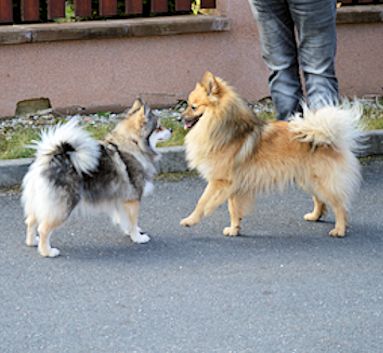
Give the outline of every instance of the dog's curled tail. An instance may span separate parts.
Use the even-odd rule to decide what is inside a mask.
[[[60,155],[67,155],[78,174],[84,173],[88,174],[97,168],[100,151],[98,142],[91,138],[89,134],[80,127],[78,126],[78,122],[76,119],[72,119],[67,123],[58,125],[41,132],[40,139],[39,141],[33,141],[33,145],[29,146],[36,149],[36,162],[46,165],[54,158]]]
[[[289,123],[289,128],[295,135],[298,141],[304,142],[312,144],[313,148],[323,145],[330,146],[335,149],[345,151],[345,150],[355,152],[362,149],[362,145],[363,141],[362,134],[363,127],[361,121],[363,112],[361,104],[357,102],[352,103],[346,102],[341,105],[335,106],[326,106],[317,110],[311,110],[306,106],[304,106],[303,113],[303,119],[300,114],[296,114]]]

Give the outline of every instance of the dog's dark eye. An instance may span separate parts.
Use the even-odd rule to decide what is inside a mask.
[[[196,111],[198,107],[195,105],[191,105],[191,109],[194,111]]]

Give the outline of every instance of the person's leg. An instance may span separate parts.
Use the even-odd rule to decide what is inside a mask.
[[[277,119],[286,119],[300,109],[300,103],[302,99],[302,93],[297,56],[297,50],[294,32],[294,24],[290,14],[286,0],[249,0],[251,6],[258,25],[259,32],[263,57],[267,65],[271,72],[269,79],[269,83],[272,99],[277,112]]]
[[[307,103],[311,109],[316,109],[328,104],[336,104],[338,101],[338,84],[335,73],[336,35],[336,0],[287,0],[289,5],[291,15],[295,24],[298,35],[298,47],[300,66],[303,71],[307,98]]]

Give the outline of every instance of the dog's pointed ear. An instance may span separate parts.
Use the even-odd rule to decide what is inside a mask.
[[[128,110],[127,115],[129,115],[129,116],[134,114],[138,111],[143,108],[144,104],[141,98],[137,98],[134,102],[131,108]]]
[[[144,103],[144,112],[143,117],[146,122],[149,120],[149,117],[151,110],[150,106],[148,104]]]
[[[220,87],[219,83],[216,78],[211,72],[207,71],[206,71],[202,78],[201,85],[205,88],[208,95],[218,95],[220,91]]]

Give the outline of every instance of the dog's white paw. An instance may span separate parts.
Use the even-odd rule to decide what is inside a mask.
[[[41,256],[45,257],[49,257],[52,258],[56,257],[60,255],[60,251],[56,248],[50,248],[45,250],[41,250],[39,247],[39,252]]]
[[[141,244],[146,243],[150,241],[150,237],[146,234],[143,234],[139,233],[135,236],[131,236],[132,241],[136,243],[140,243]]]
[[[39,241],[39,237],[37,236],[33,237],[28,239],[27,237],[25,244],[26,242],[26,245],[30,247],[34,247],[38,246]]]
[[[238,227],[225,227],[223,231],[223,234],[226,236],[234,237],[239,235],[240,228]]]
[[[132,235],[132,231],[128,230],[126,230],[125,229],[124,234],[132,238],[131,233]],[[140,234],[147,234],[140,228],[142,227],[137,226],[137,232]]]

